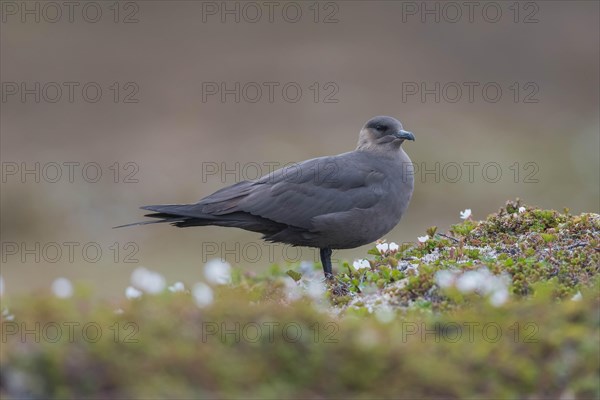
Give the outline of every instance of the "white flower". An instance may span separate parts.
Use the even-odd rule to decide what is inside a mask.
[[[375,310],[375,316],[378,320],[380,322],[385,324],[389,323],[393,321],[395,317],[395,314],[393,310],[389,305],[386,304],[379,307]]]
[[[219,259],[214,259],[207,262],[204,268],[204,274],[207,281],[212,284],[221,285],[227,284],[231,282],[231,265],[228,263]]]
[[[468,293],[473,291],[477,289],[481,284],[481,274],[477,271],[467,271],[458,278],[456,282],[456,287],[463,293]]]
[[[453,285],[455,281],[456,274],[448,270],[441,270],[436,272],[435,276],[435,280],[436,284],[442,288],[447,288]]]
[[[4,308],[2,312],[2,317],[7,321],[13,321],[14,319],[14,315],[12,314],[9,313],[11,312],[7,309],[9,308]]]
[[[582,299],[582,295],[580,291],[579,291],[570,299],[573,301],[581,301]]]
[[[500,306],[505,303],[508,299],[509,297],[509,293],[506,287],[502,287],[502,288],[495,289],[492,293],[490,298],[489,300],[492,305],[496,307]]]
[[[142,296],[143,292],[139,290],[132,286],[128,286],[125,291],[125,294],[126,298],[130,299],[134,299],[138,298]]]
[[[520,208],[519,206],[518,213],[522,213],[526,211],[526,208],[522,206]]]
[[[68,298],[72,296],[73,292],[73,287],[70,281],[66,278],[61,277],[54,280],[52,284],[51,289],[55,296],[61,298]]]
[[[388,243],[380,243],[376,245],[376,247],[381,254],[384,254],[388,252],[389,248],[389,247]]]
[[[420,243],[424,243],[429,239],[429,235],[424,235],[426,236],[420,236],[417,238]]]
[[[166,286],[166,282],[164,277],[160,273],[148,270],[144,267],[138,267],[132,272],[131,277],[131,281],[132,285],[141,290],[147,293],[152,294],[156,294],[162,292]]]
[[[326,292],[326,288],[325,283],[320,280],[315,279],[308,282],[306,289],[307,294],[314,300],[318,300],[323,299]]]
[[[465,210],[460,212],[460,218],[464,220],[469,218],[470,217],[472,213],[471,209],[465,209]]]
[[[301,261],[299,268],[300,273],[305,274],[309,274],[313,272],[314,270],[314,263],[311,261]]]
[[[185,289],[184,284],[181,282],[175,282],[174,284],[168,287],[168,290],[174,293],[177,292],[183,292]]]
[[[205,283],[199,282],[194,285],[192,292],[195,301],[197,306],[201,308],[205,307],[212,304],[214,298],[212,288]]]
[[[489,296],[489,300],[492,305],[497,307],[503,304],[508,300],[509,296],[508,288],[510,284],[510,276],[506,274],[498,276],[492,274],[485,266],[477,270],[464,272],[462,275],[458,277],[454,283],[457,289],[464,293],[476,292],[482,295]],[[436,279],[441,287],[443,283],[444,276],[436,274]]]
[[[370,263],[365,259],[361,259],[359,260],[355,260],[353,263],[353,267],[357,270],[363,269],[366,268],[370,268]]]
[[[302,298],[303,294],[301,289],[299,285],[295,280],[288,276],[288,277],[283,278],[283,282],[286,288],[285,292],[288,301],[293,302]]]
[[[376,245],[376,247],[381,254],[384,255],[388,253],[389,252],[395,252],[400,248],[397,244],[393,242],[389,243],[390,244],[383,242],[385,243],[380,243]]]

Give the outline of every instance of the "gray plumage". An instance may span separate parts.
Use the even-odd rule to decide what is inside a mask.
[[[154,212],[145,216],[159,219],[136,224],[168,222],[177,227],[201,226],[212,225],[238,228],[261,233],[266,241],[319,248],[326,277],[331,277],[331,249],[342,249],[353,248],[373,242],[387,233],[399,222],[411,199],[414,181],[411,161],[401,147],[403,140],[414,140],[413,134],[403,130],[402,124],[393,117],[374,117],[366,123],[360,133],[356,150],[338,155],[311,159],[273,172],[255,181],[243,181],[222,189],[193,204],[165,205],[151,205],[140,208]]]

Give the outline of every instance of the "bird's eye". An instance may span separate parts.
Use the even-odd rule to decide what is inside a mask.
[[[384,131],[385,130],[385,126],[379,125],[377,125],[376,128],[376,130],[380,131]]]

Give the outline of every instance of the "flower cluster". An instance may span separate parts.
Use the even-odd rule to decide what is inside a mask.
[[[480,269],[463,272],[456,270],[444,270],[438,271],[435,275],[435,281],[438,286],[442,288],[449,288],[453,287],[457,289],[462,293],[466,294],[474,292],[484,296],[489,296],[489,300],[491,304],[497,307],[505,303],[509,297],[509,293],[508,288],[510,284],[510,278],[506,273],[498,276],[493,274],[485,267],[478,268]]]
[[[148,269],[144,267],[138,267],[131,273],[131,285],[126,288],[125,295],[128,299],[136,299],[142,297],[143,293],[150,294],[158,294],[164,292],[165,288],[172,293],[178,293],[185,292],[185,285],[179,281],[167,287],[165,278],[159,273]],[[196,303],[199,307],[205,307],[213,303],[214,297],[213,290],[210,285],[223,285],[231,283],[231,265],[223,260],[215,259],[207,262],[204,267],[204,275],[208,284],[203,282],[198,282],[192,286],[191,293]]]
[[[390,253],[394,253],[398,251],[399,247],[396,243],[392,242],[388,244],[387,242],[381,242],[376,245],[377,250],[382,254],[380,255],[385,255]]]

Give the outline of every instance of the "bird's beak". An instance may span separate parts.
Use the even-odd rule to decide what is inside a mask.
[[[400,139],[414,141],[415,139],[415,138],[412,132],[402,130],[398,131],[400,132],[394,133],[394,136]]]

